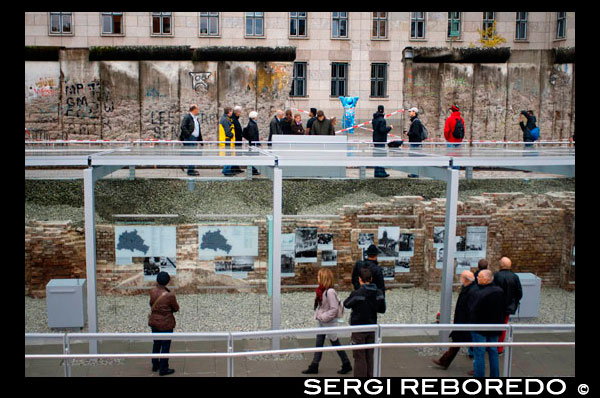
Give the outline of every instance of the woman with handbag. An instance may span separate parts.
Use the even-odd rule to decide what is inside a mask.
[[[157,276],[157,286],[150,291],[150,300],[151,312],[149,316],[148,323],[153,333],[172,333],[176,324],[175,318],[173,313],[178,311],[179,307],[175,295],[166,287],[171,278],[167,272],[161,271]],[[168,367],[168,358],[152,358],[152,372],[159,371],[159,375],[162,376],[174,373],[174,370]],[[170,353],[171,340],[154,340],[152,353]]]
[[[332,327],[337,326],[337,320],[341,315],[341,303],[336,292],[333,288],[333,274],[331,270],[327,268],[321,268],[318,273],[318,286],[316,290],[316,295],[314,304],[315,312],[314,318],[317,320],[320,327]],[[323,347],[326,337],[330,339],[332,346],[340,346],[341,344],[336,334],[328,333],[330,334],[320,334],[316,336],[316,347]],[[339,374],[346,374],[353,370],[345,350],[336,351],[342,362],[342,368],[336,372]],[[322,352],[315,352],[312,362],[306,370],[302,371],[303,374],[317,374],[320,360],[322,356]]]

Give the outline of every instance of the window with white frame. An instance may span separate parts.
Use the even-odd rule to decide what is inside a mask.
[[[425,39],[425,12],[411,12],[410,38],[415,39]]]
[[[387,63],[371,63],[371,97],[386,97],[387,75]]]
[[[172,12],[152,12],[152,35],[172,35]]]
[[[199,32],[200,36],[219,36],[219,12],[200,12],[199,28]]]
[[[461,23],[461,12],[448,12],[448,21],[447,38],[460,39]]]
[[[106,35],[111,34],[119,35],[123,33],[123,12],[102,12],[102,34]]]
[[[372,23],[372,38],[387,38],[388,22],[388,12],[373,12]]]
[[[348,63],[332,63],[331,82],[331,96],[335,97],[347,95],[347,79]]]
[[[348,38],[348,12],[332,12],[332,38]]]
[[[526,40],[527,38],[527,30],[528,16],[528,12],[517,12],[516,15],[516,23],[515,40]]]
[[[73,34],[72,23],[72,12],[50,12],[50,34],[57,34],[55,35],[65,34],[69,35]]]
[[[484,37],[487,37],[487,30],[493,27],[495,20],[495,12],[483,12],[483,20],[482,25],[483,33]]]
[[[295,37],[307,37],[307,12],[290,12],[290,30],[289,35]]]
[[[306,97],[307,69],[307,62],[294,62],[293,77],[291,89],[290,96],[297,97]]]
[[[264,12],[246,12],[245,15],[246,36],[250,36],[263,37],[264,35]]]
[[[566,12],[557,12],[557,28],[556,37],[557,39],[561,39],[566,38]]]

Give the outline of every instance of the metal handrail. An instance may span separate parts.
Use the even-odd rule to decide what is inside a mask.
[[[512,342],[514,329],[553,330],[575,330],[575,324],[406,324],[383,324],[377,325],[342,326],[243,332],[224,332],[160,333],[161,339],[185,340],[227,339],[227,352],[205,353],[175,353],[161,354],[143,353],[129,354],[125,353],[107,354],[70,354],[70,345],[73,340],[153,340],[157,338],[157,333],[25,333],[26,339],[39,339],[54,338],[63,340],[63,354],[26,354],[24,359],[64,359],[65,377],[71,377],[72,359],[125,358],[199,358],[222,357],[227,358],[227,377],[234,376],[234,358],[263,355],[276,355],[347,350],[374,349],[374,376],[379,377],[381,370],[381,349],[386,348],[438,347],[491,347],[504,346],[507,350],[504,360],[504,376],[510,378],[513,346],[574,346],[576,342]],[[325,334],[329,332],[339,334],[349,332],[374,332],[377,336],[374,344],[358,344],[324,347],[316,347],[235,352],[233,343],[236,339]],[[403,330],[409,329],[458,330],[480,331],[484,330],[507,331],[507,338],[505,342],[478,343],[472,342],[394,343],[382,343],[382,331]]]

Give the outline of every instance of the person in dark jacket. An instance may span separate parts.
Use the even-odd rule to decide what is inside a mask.
[[[233,108],[226,106],[219,122],[218,133],[219,147],[225,148],[226,147],[233,148],[235,143],[235,129],[232,118],[233,114]],[[222,173],[227,176],[231,176],[236,174],[232,170],[232,166],[224,166]],[[224,156],[229,155],[224,151],[220,152],[220,156]]]
[[[423,127],[422,123],[418,117],[418,108],[414,107],[409,109],[409,115],[411,123],[409,130],[405,133],[408,137],[411,149],[420,149],[422,145],[421,143],[423,140]],[[407,176],[410,178],[416,178],[419,176],[416,174],[412,174],[412,173]]]
[[[233,113],[231,117],[232,122],[234,126],[234,133],[235,147],[242,147],[242,129],[241,124],[239,118],[242,112],[242,106],[235,106],[233,109]],[[240,173],[244,171],[238,166],[231,166],[231,173]]]
[[[294,115],[294,119],[291,125],[291,130],[292,134],[297,135],[305,135],[305,131],[303,126],[302,123],[301,116],[298,112]]]
[[[469,317],[468,305],[471,292],[478,287],[473,283],[475,279],[473,273],[470,271],[464,270],[460,276],[460,280],[463,286],[462,287],[457,300],[455,308],[454,323],[457,324],[464,324],[468,323]],[[433,359],[432,362],[441,367],[447,369],[459,351],[460,351],[460,347],[451,347],[438,359]],[[471,335],[470,331],[455,330],[450,333],[453,342],[467,342],[471,341]]]
[[[251,111],[249,114],[249,119],[247,125],[243,131],[244,135],[249,142],[250,146],[260,146],[260,143],[257,143],[258,140],[260,142],[259,131],[256,120],[259,114],[255,111]],[[260,175],[260,172],[252,165],[252,175]]]
[[[393,126],[386,126],[386,121],[384,115],[384,105],[379,105],[376,113],[373,114],[372,124],[373,126],[373,142],[387,143],[387,137],[388,133],[392,130]],[[389,176],[383,167],[374,167],[374,177],[379,178],[384,178]],[[385,148],[385,144],[374,144],[374,148]],[[384,153],[375,150],[375,154],[376,156]]]
[[[270,147],[271,145],[270,141],[272,141],[272,136],[275,134],[281,135],[282,134],[281,123],[284,114],[282,110],[276,110],[276,114],[271,121],[269,127],[269,136],[268,140],[269,142],[268,146]]]
[[[476,285],[477,283],[477,278],[480,271],[484,269],[488,269],[488,261],[485,259],[480,259],[478,262],[478,268],[476,272],[474,273],[475,283]]]
[[[309,117],[308,121],[307,121],[305,133],[306,135],[310,135],[311,134],[310,131],[312,129],[312,125],[313,123],[317,118],[316,119],[317,109],[315,108],[310,108]]]
[[[317,113],[317,120],[314,121],[311,128],[311,135],[335,135],[333,127],[331,120],[326,118],[323,111],[319,110]]]
[[[373,282],[377,287],[385,293],[385,284],[381,268],[378,264],[377,259],[379,253],[379,249],[372,243],[367,249],[366,253],[368,258],[364,261],[357,261],[352,271],[351,281],[355,291],[360,288],[359,278],[360,274],[360,269],[365,267],[370,269],[372,277]]]
[[[294,121],[292,115],[292,111],[288,108],[285,112],[285,118],[280,121],[282,134],[287,135],[291,135],[292,133],[292,124]]]
[[[522,115],[521,120],[519,124],[523,133],[523,142],[533,142],[534,140],[531,134],[531,130],[533,130],[536,126],[536,119],[534,115],[533,117],[533,112],[530,110],[531,114],[525,110],[523,110],[519,113]],[[532,144],[525,144],[526,148],[532,146]],[[525,119],[525,124],[524,122]]]
[[[522,288],[519,277],[511,271],[512,264],[510,259],[507,257],[500,258],[500,270],[494,274],[494,284],[498,286],[503,290],[505,297],[505,305],[506,309],[503,321],[504,324],[508,324],[510,316],[516,313],[523,295]],[[504,342],[506,331],[503,331],[499,338],[499,342]],[[500,346],[498,349],[498,353],[502,355],[504,347]]]
[[[359,278],[360,288],[352,292],[348,298],[344,301],[344,307],[352,310],[350,318],[350,325],[372,325],[377,324],[377,313],[385,313],[386,309],[385,297],[384,294],[375,284],[371,283],[372,279],[370,268],[361,268]],[[354,364],[354,377],[373,377],[373,349],[367,349],[363,350],[353,350]],[[352,333],[351,338],[352,344],[374,344],[375,332],[361,332],[359,333]]]
[[[474,290],[468,304],[469,316],[469,323],[476,324],[502,324],[504,319],[505,307],[504,294],[501,288],[492,283],[494,277],[491,271],[486,269],[481,271],[478,276],[478,289]],[[499,378],[499,363],[497,347],[473,347],[474,359],[473,365],[475,370],[468,372],[476,377],[485,377],[485,354],[487,350],[489,356],[490,370],[490,377]],[[497,342],[501,331],[471,331],[471,338],[473,343],[488,342]]]
[[[173,313],[179,311],[179,307],[175,295],[166,287],[170,279],[169,274],[163,271],[157,275],[157,286],[150,291],[150,299],[151,313],[148,322],[148,326],[150,326],[153,333],[172,333],[176,324]],[[168,367],[169,358],[159,358],[161,359],[152,358],[152,371],[159,371],[159,375],[162,376],[174,373],[174,370]],[[152,353],[170,353],[171,340],[154,340]]]
[[[197,118],[199,112],[199,108],[196,104],[192,104],[189,108],[189,113],[185,115],[182,121],[181,125],[180,140],[184,142],[183,146],[189,146],[196,147],[195,142],[202,141],[202,138],[200,124]],[[192,176],[196,176],[199,174],[195,169],[194,165],[190,165],[187,170],[187,174]]]

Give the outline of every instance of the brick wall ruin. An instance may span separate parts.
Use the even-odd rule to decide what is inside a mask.
[[[498,261],[503,255],[512,258],[514,272],[531,272],[542,278],[543,286],[574,288],[568,281],[571,259],[571,249],[574,244],[574,192],[562,192],[537,195],[526,195],[522,193],[497,193],[471,197],[466,201],[458,203],[457,235],[464,235],[468,226],[487,226],[487,257],[493,271],[498,269]],[[413,233],[415,238],[414,256],[411,260],[409,272],[395,274],[394,280],[386,283],[410,284],[438,290],[442,271],[435,268],[435,250],[433,246],[433,228],[444,225],[445,199],[424,200],[421,196],[393,197],[388,201],[367,203],[361,206],[343,206],[334,218],[309,218],[283,217],[282,233],[293,233],[297,227],[317,227],[319,233],[334,233],[334,250],[338,251],[337,266],[331,267],[337,281],[342,289],[350,288],[350,275],[354,262],[361,257],[361,251],[357,245],[358,232],[374,232],[376,237],[378,226],[399,226],[401,233]],[[85,238],[82,229],[74,229],[69,222],[34,222],[27,223],[25,231],[25,294],[42,298],[45,294],[45,286],[52,278],[85,278]],[[244,280],[215,274],[214,261],[198,261],[198,224],[176,225],[177,275],[172,278],[180,293],[203,292],[202,286],[231,286],[266,285],[268,250],[266,219],[258,219],[248,223],[259,227],[259,255],[255,260],[254,272],[249,272]],[[115,265],[115,246],[114,225],[97,225],[97,274],[98,292],[102,294],[138,294],[145,291],[135,288],[154,285],[143,281],[141,264],[127,265]],[[318,262],[313,264],[296,264],[294,277],[282,278],[282,290],[286,291],[286,285],[316,285],[316,275],[320,266]],[[382,261],[381,266],[394,264]]]

